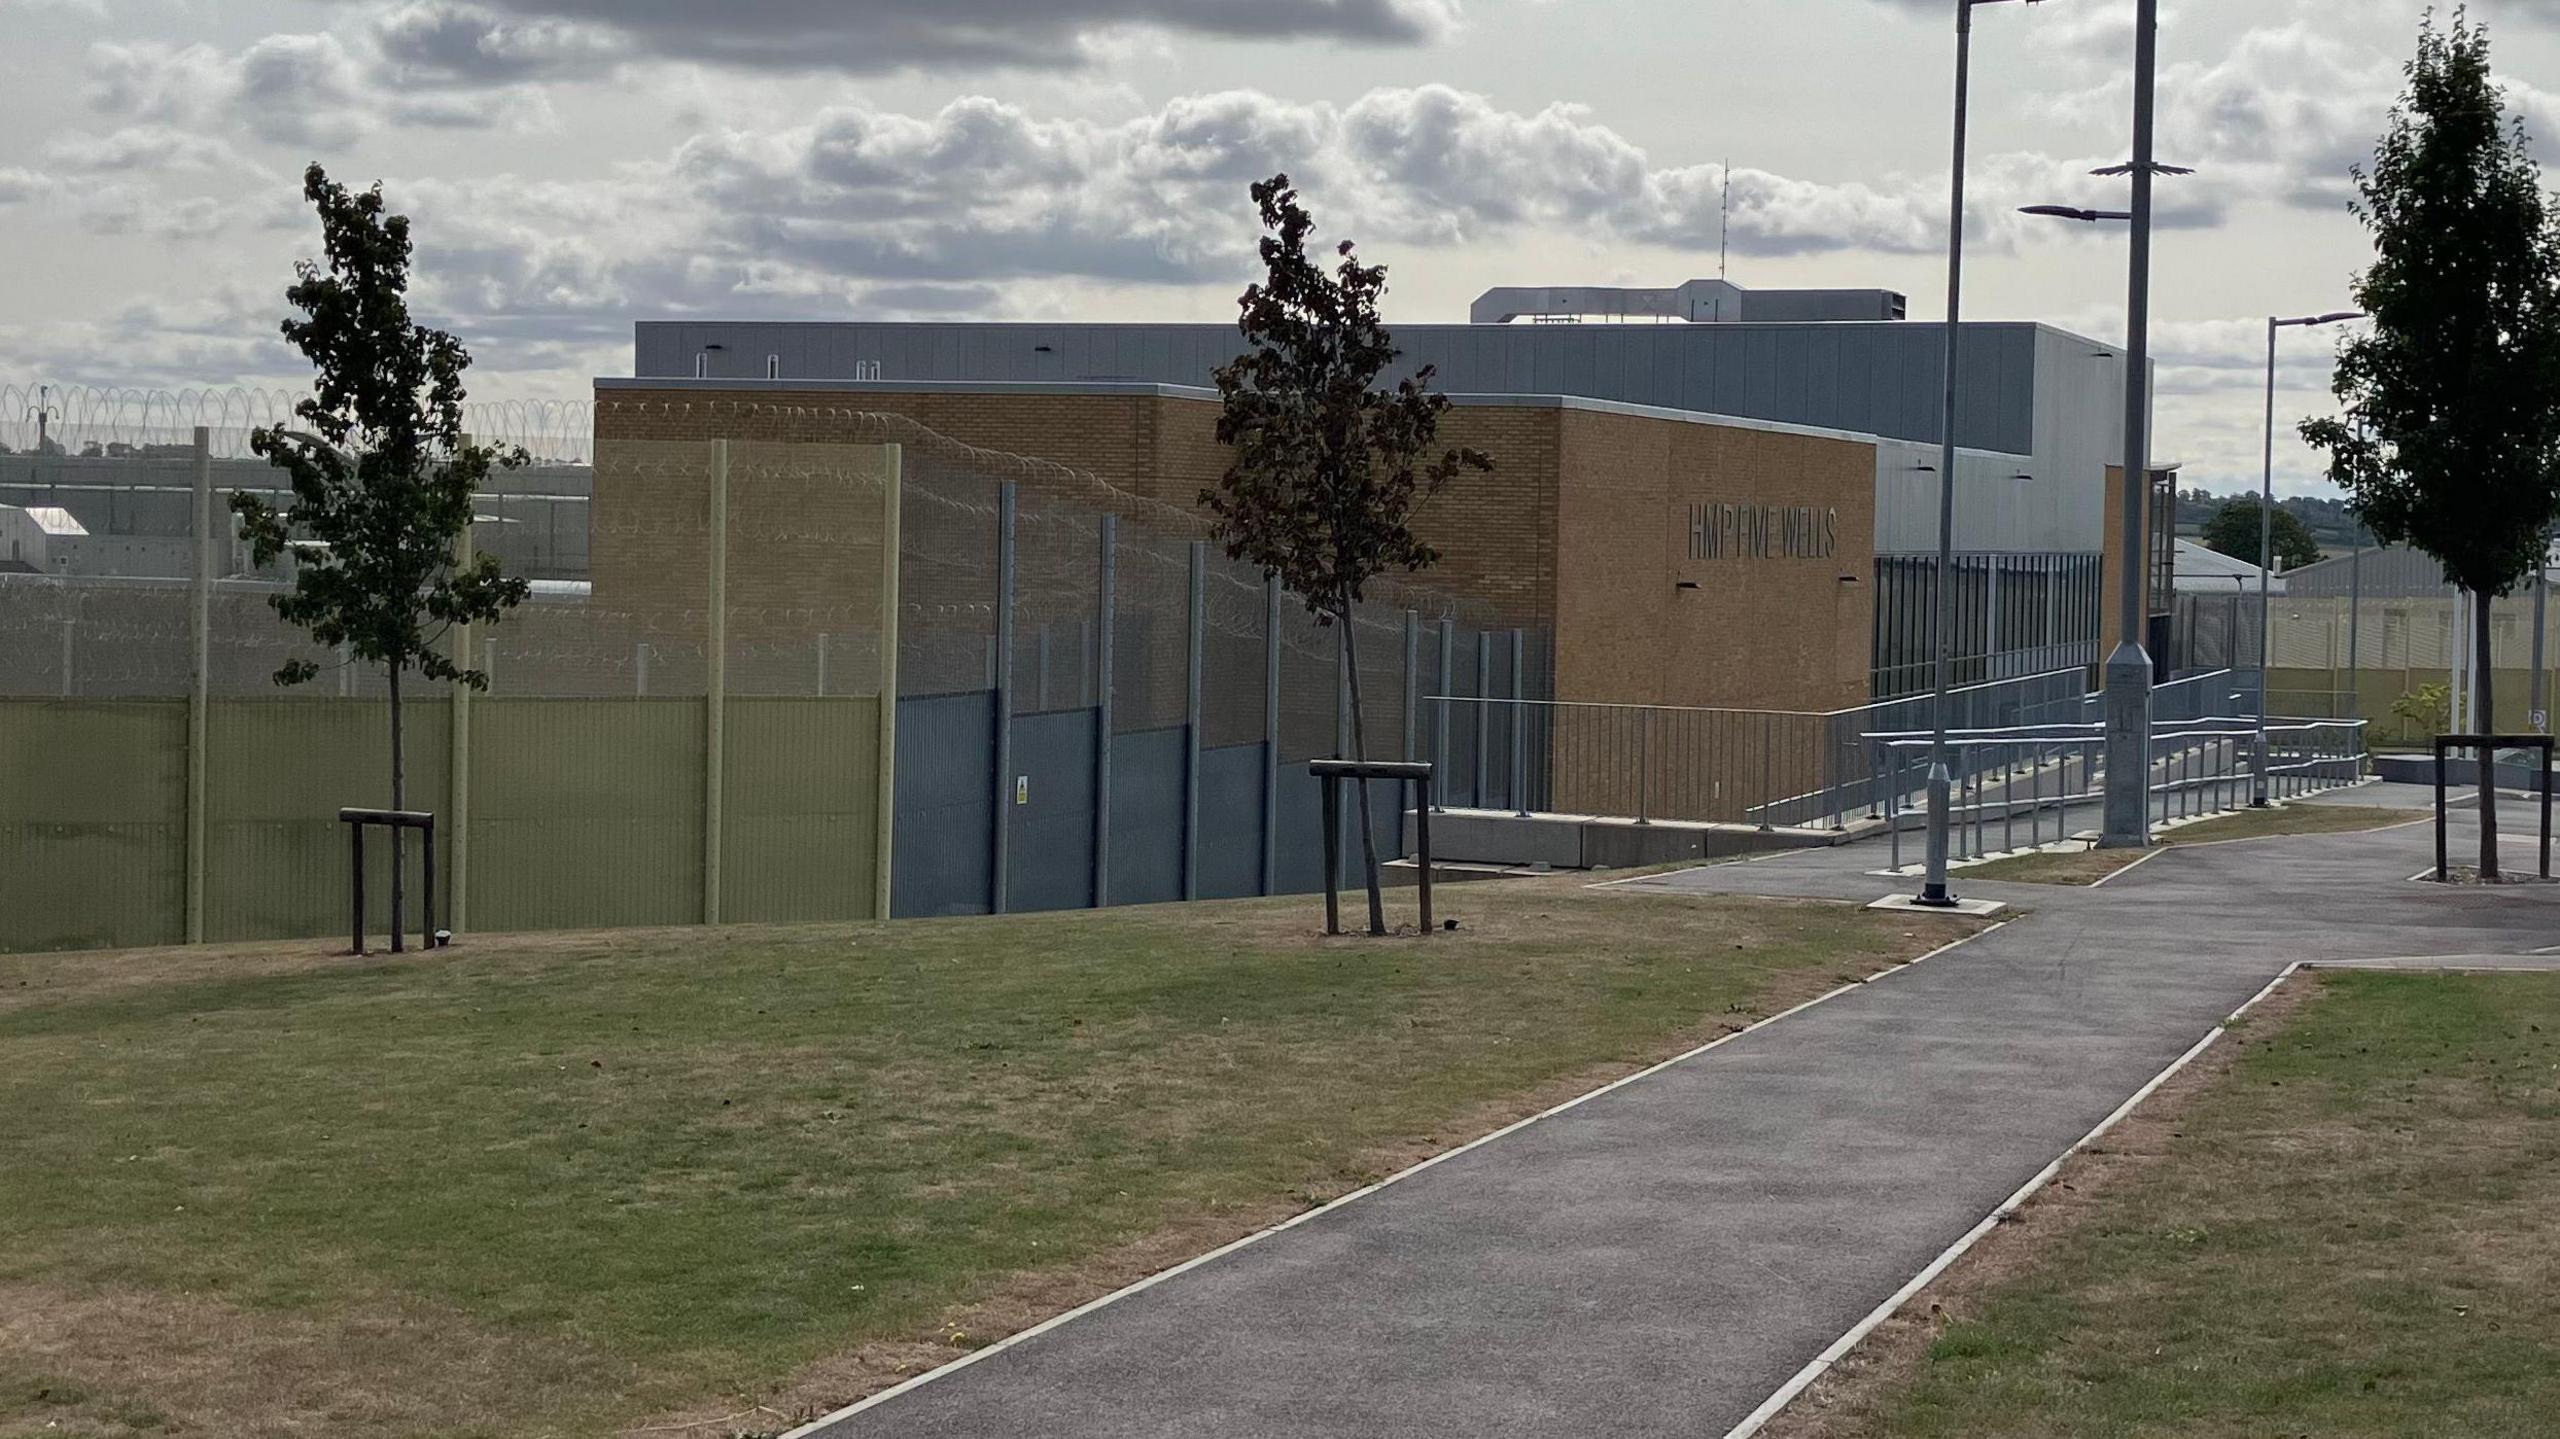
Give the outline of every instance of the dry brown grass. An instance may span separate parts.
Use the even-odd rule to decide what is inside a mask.
[[[351,1433],[395,1435],[512,1431],[582,1407],[593,1392],[631,1383],[627,1367],[563,1339],[533,1341],[489,1329],[450,1309],[400,1297],[342,1305],[317,1313],[278,1313],[157,1289],[0,1283],[0,1436],[92,1435],[107,1439],[176,1433],[328,1439]]]

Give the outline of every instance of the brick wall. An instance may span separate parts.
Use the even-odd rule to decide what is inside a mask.
[[[1821,711],[1865,702],[1872,646],[1875,455],[1870,443],[1581,411],[1563,415],[1556,610],[1560,696],[1600,701]],[[1691,506],[1809,509],[1825,538],[1789,555],[1782,526],[1771,545],[1781,553],[1691,558]]]

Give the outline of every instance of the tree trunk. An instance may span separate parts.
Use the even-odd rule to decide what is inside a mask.
[[[1360,839],[1369,913],[1370,932],[1374,937],[1386,935],[1379,863],[1375,842],[1369,782],[1365,776],[1357,781]],[[1356,642],[1356,628],[1348,602],[1339,607],[1338,618],[1343,627],[1343,648],[1348,676],[1354,759],[1367,763],[1362,692]]]
[[[396,661],[387,667],[390,699],[391,783],[390,807],[395,813],[405,809],[404,737],[401,692],[402,665]],[[395,822],[390,828],[391,873],[390,878],[391,930],[395,952],[399,950],[405,899],[404,830]]]
[[[2485,591],[2474,593],[2474,668],[2477,702],[2471,718],[2474,731],[2485,736],[2496,732],[2492,655],[2492,596]],[[2499,878],[2496,764],[2495,746],[2484,746],[2478,753],[2480,789],[2480,875],[2485,881]]]

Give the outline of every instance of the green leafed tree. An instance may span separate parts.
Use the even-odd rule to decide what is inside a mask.
[[[1314,223],[1284,173],[1250,187],[1264,233],[1259,248],[1265,275],[1240,297],[1240,328],[1249,349],[1215,374],[1223,405],[1217,433],[1235,455],[1219,486],[1200,495],[1228,554],[1275,576],[1324,623],[1337,627],[1349,668],[1353,758],[1368,758],[1354,608],[1380,576],[1426,569],[1440,558],[1411,528],[1415,510],[1465,472],[1488,472],[1492,462],[1478,451],[1441,446],[1437,427],[1449,401],[1431,390],[1431,367],[1383,388],[1380,380],[1399,355],[1377,309],[1386,287],[1386,268],[1361,263],[1350,240],[1338,243],[1330,270],[1307,254]],[[1386,933],[1368,785],[1360,783],[1360,838],[1372,934]]]
[[[2429,19],[2369,171],[2357,168],[2357,214],[2373,237],[2376,256],[2353,290],[2373,324],[2341,344],[2333,388],[2346,414],[2303,424],[2304,439],[2328,453],[2333,477],[2378,538],[2412,545],[2441,561],[2447,581],[2473,594],[2479,715],[2494,716],[2491,606],[2538,570],[2560,495],[2560,237],[2521,121],[2510,118],[2491,72],[2488,34],[2459,9],[2448,27]],[[2493,879],[2498,871],[2496,793],[2483,766],[2480,871]]]
[[[2202,542],[2217,553],[2258,565],[2264,505],[2258,497],[2240,497],[2222,501],[2202,528]],[[2318,561],[2322,556],[2320,545],[2302,519],[2280,505],[2272,515],[2273,546],[2281,569],[2290,570]]]
[[[255,560],[262,566],[290,556],[291,586],[271,601],[277,613],[325,649],[343,648],[357,661],[380,667],[389,682],[390,807],[406,809],[401,698],[406,675],[486,689],[487,675],[451,659],[438,644],[452,627],[494,622],[528,595],[526,581],[504,575],[492,555],[461,561],[459,540],[471,523],[474,496],[493,471],[525,464],[525,453],[471,444],[463,432],[464,371],[471,359],[455,336],[414,322],[407,302],[412,248],[407,217],[387,213],[381,188],[353,193],[314,164],[306,171],[304,190],[321,223],[325,260],[299,262],[282,333],[316,368],[313,394],[295,407],[298,424],[254,430],[250,448],[287,474],[292,499],[282,508],[244,489],[230,500]],[[279,686],[305,683],[319,672],[312,661],[296,658],[274,675]],[[394,830],[392,903],[402,903],[399,831]]]

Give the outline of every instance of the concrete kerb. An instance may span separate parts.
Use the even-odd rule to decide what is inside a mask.
[[[2091,882],[2088,888],[2102,887],[2168,852],[2169,846],[2154,846],[2129,863]],[[2204,845],[2192,846],[2200,849]]]
[[[1104,1308],[1273,1237],[1328,1216],[1439,1165],[1685,1063],[1822,1004],[1956,950],[2017,921],[2004,920],[1868,976],[1841,984],[1811,999],[1424,1160],[1379,1181],[1120,1288],[785,1432],[779,1439],[817,1439],[834,1425],[915,1389],[949,1377],[977,1363]]]

